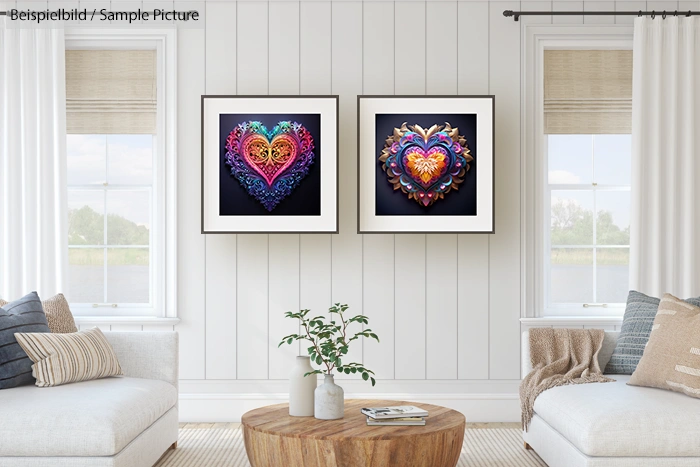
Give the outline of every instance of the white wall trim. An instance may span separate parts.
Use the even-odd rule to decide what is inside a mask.
[[[520,406],[518,393],[498,394],[448,394],[444,393],[426,394],[396,393],[348,393],[345,399],[378,399],[429,403],[445,406],[462,412],[469,422],[516,422],[520,420]],[[288,402],[288,393],[202,394],[180,394],[179,414],[180,412],[180,422],[239,422],[243,414],[249,410],[268,405]]]
[[[172,28],[124,29],[72,27],[66,29],[66,50],[132,49],[157,50],[157,136],[155,145],[157,153],[154,163],[155,176],[153,190],[157,195],[154,199],[157,217],[152,227],[151,258],[152,266],[151,306],[144,308],[119,308],[124,316],[131,314],[135,319],[149,314],[159,318],[177,318],[177,164],[177,29]],[[88,315],[95,311],[89,306],[73,306],[74,315]]]
[[[523,326],[533,327],[554,326],[568,325],[575,326],[584,326],[588,327],[599,326],[617,326],[622,324],[622,317],[612,316],[587,317],[583,316],[558,316],[556,317],[522,318],[520,321]]]
[[[521,120],[523,127],[521,134],[521,219],[521,234],[522,242],[521,275],[523,283],[521,298],[522,318],[533,318],[545,314],[547,292],[544,288],[545,255],[546,251],[544,225],[544,192],[547,169],[542,156],[543,108],[543,62],[545,49],[620,49],[631,48],[633,29],[628,25],[547,25],[543,24],[522,26],[521,55],[521,100]],[[614,314],[619,310],[611,308],[609,313]]]

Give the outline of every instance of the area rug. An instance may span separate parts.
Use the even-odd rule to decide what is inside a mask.
[[[198,425],[189,424],[180,430],[178,449],[170,451],[157,463],[155,467],[250,467],[246,456],[241,428],[237,424],[221,425],[202,424]],[[533,467],[546,465],[535,453],[524,449],[521,430],[513,428],[479,428],[477,429],[467,429],[458,467]]]

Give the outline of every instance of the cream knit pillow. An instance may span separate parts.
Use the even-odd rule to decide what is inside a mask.
[[[52,333],[73,333],[78,331],[72,314],[70,310],[69,305],[63,294],[58,294],[42,301],[42,305],[48,324],[49,328]],[[0,308],[9,302],[0,298]]]
[[[112,376],[124,375],[113,349],[98,327],[74,333],[66,334],[40,333],[15,333],[15,337],[20,345],[34,363],[32,367],[32,374],[36,379],[36,385],[40,387],[56,386],[73,382],[84,381]]]
[[[660,303],[654,322],[648,343],[641,359],[628,384],[636,386],[654,387],[683,393],[692,397],[700,398],[700,308],[690,304],[669,294],[665,294]]]

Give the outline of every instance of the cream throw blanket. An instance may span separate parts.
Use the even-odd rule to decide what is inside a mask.
[[[599,382],[610,382],[615,380],[603,376],[598,361],[598,354],[601,348],[604,336],[604,330],[596,329],[569,329],[535,328],[529,331],[530,356],[533,370],[525,376],[520,386],[520,394],[522,427],[526,432],[532,417],[535,400],[543,392],[548,389],[563,385]]]

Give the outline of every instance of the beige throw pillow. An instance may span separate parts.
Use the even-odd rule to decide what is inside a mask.
[[[115,352],[98,327],[74,333],[66,334],[38,333],[15,333],[15,337],[20,345],[34,363],[32,367],[32,374],[36,379],[36,385],[40,387],[56,386],[73,382],[84,381],[123,374]]]
[[[660,303],[654,322],[648,343],[641,359],[629,382],[630,385],[660,388],[683,393],[692,397],[700,398],[700,308],[690,304],[669,294],[665,294]]]
[[[63,294],[58,294],[53,297],[42,301],[42,305],[48,324],[49,328],[52,333],[73,333],[78,331],[67,301]],[[9,302],[0,299],[0,308]]]

